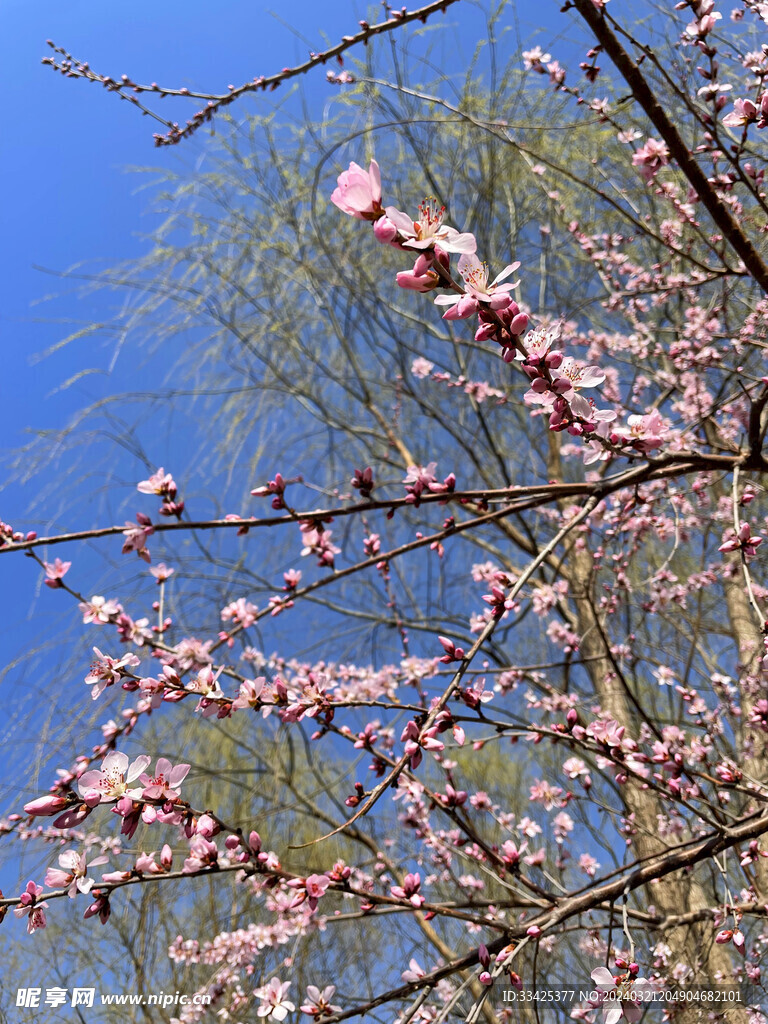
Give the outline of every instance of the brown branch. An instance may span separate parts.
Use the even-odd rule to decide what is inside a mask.
[[[366,45],[371,38],[391,31],[414,21],[425,22],[433,13],[444,11],[459,0],[435,0],[423,7],[409,12],[404,6],[398,12],[385,4],[385,10],[391,12],[387,20],[371,25],[365,21],[360,21],[361,29],[357,34],[344,36],[339,43],[320,53],[310,52],[309,59],[301,64],[286,68],[270,76],[258,76],[238,87],[230,86],[226,93],[220,94],[194,91],[186,88],[172,88],[160,86],[156,83],[145,85],[134,82],[125,74],[118,80],[93,71],[87,62],[78,61],[65,50],[48,39],[48,44],[62,59],[51,57],[42,58],[42,62],[69,78],[78,78],[99,83],[109,90],[138,107],[142,112],[163,124],[168,130],[165,135],[155,134],[155,146],[174,145],[211,120],[216,113],[247,93],[273,91],[285,82],[333,60],[343,64],[341,55],[347,50],[360,44]],[[141,103],[137,96],[143,93],[155,94],[160,97],[183,97],[208,101],[206,107],[198,111],[186,123],[184,127],[163,117]],[[329,71],[329,80],[336,84],[339,78]],[[355,81],[352,75],[341,81]]]
[[[599,489],[603,496],[622,487],[692,472],[718,469],[727,470],[744,461],[741,454],[724,455],[682,451],[647,460],[641,467],[633,466],[599,482],[554,483],[493,489],[457,491],[450,493],[422,494],[420,504],[436,503],[466,500],[471,503],[540,496],[553,500],[569,497],[589,496]],[[208,520],[202,521],[173,521],[152,523],[154,533],[194,530],[225,529],[245,529],[279,526],[287,523],[343,517],[369,511],[410,507],[411,503],[404,497],[388,500],[379,500],[334,508],[294,511],[282,516]],[[23,551],[43,546],[124,534],[126,526],[110,526],[4,543],[0,536],[0,555],[14,551]],[[750,458],[750,470],[768,472],[768,462],[753,466]]]

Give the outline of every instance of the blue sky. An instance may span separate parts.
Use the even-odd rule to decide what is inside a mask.
[[[364,7],[355,0],[293,1],[289,5],[235,0],[226,5],[226,19],[216,14],[216,5],[198,0],[137,1],[126,7],[76,0],[63,4],[46,0],[32,5],[22,0],[10,0],[4,5],[3,28],[8,47],[6,74],[15,99],[4,109],[3,156],[0,172],[4,197],[2,221],[4,245],[1,310],[5,352],[13,354],[11,372],[5,371],[0,386],[0,422],[5,443],[19,443],[22,425],[54,427],[83,402],[80,394],[50,396],[50,391],[74,370],[65,354],[30,367],[30,356],[58,342],[69,326],[49,319],[91,320],[97,311],[73,300],[55,303],[55,312],[37,304],[45,295],[71,289],[34,267],[60,271],[81,263],[87,272],[142,252],[140,233],[149,230],[146,193],[138,191],[136,178],[123,172],[128,165],[148,165],[165,168],[195,159],[205,141],[193,141],[181,150],[153,148],[151,123],[97,85],[67,80],[40,64],[48,37],[108,75],[132,74],[139,81],[163,80],[174,85],[218,89],[304,58],[307,48],[288,27],[289,20],[319,48],[324,29],[332,40],[353,29]],[[273,7],[282,8],[286,25],[268,13]],[[320,73],[310,87],[327,90]]]

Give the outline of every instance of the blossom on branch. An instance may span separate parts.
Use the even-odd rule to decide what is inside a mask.
[[[476,240],[472,233],[462,233],[443,223],[445,208],[434,198],[428,197],[418,206],[418,219],[413,220],[406,214],[392,206],[386,208],[387,221],[397,229],[397,241],[403,248],[420,249],[429,249],[436,245],[447,253],[474,253],[476,249]]]
[[[501,283],[519,268],[520,263],[516,262],[506,266],[490,284],[488,280],[488,271],[474,253],[464,254],[458,260],[458,269],[466,284],[466,289],[464,295],[439,295],[434,300],[436,304],[450,307],[443,315],[443,319],[465,319],[478,311],[483,303],[493,310],[506,309],[512,301],[508,293],[518,286],[519,282]]]
[[[48,906],[47,901],[38,901],[45,889],[30,880],[21,895],[19,905],[14,908],[14,916],[19,917],[27,916],[27,932],[32,935],[36,930],[45,928],[47,923],[44,911]]]
[[[59,855],[59,868],[48,868],[45,878],[45,885],[55,888],[66,888],[70,898],[74,899],[78,893],[86,894],[90,892],[95,881],[87,876],[87,868],[108,863],[108,857],[103,855],[95,858],[86,864],[86,852],[79,853],[74,850],[68,850]]]
[[[381,205],[382,194],[380,170],[377,162],[372,159],[367,172],[355,162],[350,163],[349,169],[338,176],[337,187],[331,195],[331,202],[345,213],[357,219],[376,220],[383,216],[384,211]]]
[[[97,798],[95,803],[114,802],[129,792],[128,785],[139,777],[152,759],[147,755],[140,755],[132,763],[124,752],[112,751],[104,758],[100,769],[87,771],[78,779],[78,788],[83,799],[87,801]]]
[[[285,1020],[289,1012],[295,1011],[295,1004],[286,998],[290,988],[290,982],[281,983],[278,977],[273,977],[267,984],[256,989],[253,994],[262,1002],[256,1011],[259,1017],[280,1022]]]
[[[72,565],[72,561],[64,562],[57,557],[53,563],[44,562],[43,565],[47,578],[43,581],[48,588],[55,589],[63,587],[61,581],[64,575],[68,572]]]

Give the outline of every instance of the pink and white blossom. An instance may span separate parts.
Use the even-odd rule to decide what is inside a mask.
[[[118,660],[104,654],[95,646],[93,650],[95,657],[89,673],[85,678],[85,683],[92,686],[91,696],[94,701],[103,693],[104,689],[119,682],[122,677],[121,668],[134,668],[140,664],[140,659],[132,653],[128,653]]]
[[[142,772],[139,779],[144,788],[141,794],[142,798],[148,800],[163,800],[173,802],[179,798],[179,790],[191,767],[189,764],[179,764],[175,766],[166,758],[162,757],[157,760],[154,777]]]
[[[45,885],[57,889],[66,888],[70,898],[74,899],[78,893],[88,894],[95,883],[93,879],[88,877],[87,873],[89,868],[102,865],[108,862],[108,857],[103,855],[95,858],[86,863],[86,852],[79,853],[74,850],[67,850],[58,856],[59,868],[48,868],[45,878]]]
[[[295,1004],[286,998],[290,989],[290,982],[281,983],[278,977],[273,977],[267,984],[258,988],[254,992],[255,996],[261,1001],[260,1006],[256,1010],[259,1017],[280,1022],[286,1019],[289,1012],[295,1011]]]
[[[48,906],[48,902],[38,900],[44,891],[43,887],[30,880],[21,895],[19,905],[14,908],[14,915],[19,918],[27,916],[27,934],[33,934],[36,930],[45,928],[47,923],[44,911]]]
[[[61,580],[71,567],[72,561],[65,562],[57,557],[53,563],[44,562],[43,566],[46,574],[45,585],[52,589],[62,588]]]
[[[477,250],[475,237],[470,233],[462,233],[443,223],[445,207],[440,205],[434,198],[427,198],[419,206],[417,219],[413,220],[406,214],[391,206],[386,208],[387,220],[397,229],[399,242],[404,248],[419,249],[427,249],[437,245],[446,253],[473,253]]]
[[[463,253],[458,262],[458,269],[465,282],[465,292],[461,295],[438,295],[435,299],[435,304],[449,307],[443,315],[443,319],[464,319],[476,313],[482,304],[487,304],[493,311],[507,308],[511,301],[508,292],[516,288],[519,282],[506,282],[507,278],[519,268],[521,263],[517,262],[507,265],[489,284],[487,266],[481,263],[474,253]]]
[[[106,623],[119,614],[121,607],[117,602],[105,599],[103,596],[98,595],[91,598],[89,602],[81,602],[78,606],[83,615],[83,624],[92,623],[96,625],[100,625]]]
[[[337,1012],[341,1012],[342,1007],[337,1005],[333,1005],[331,1001],[336,989],[335,985],[330,985],[321,990],[316,986],[310,984],[307,988],[306,999],[305,1003],[300,1007],[301,1012],[313,1017],[317,1017],[329,1015]]]
[[[97,798],[96,803],[114,802],[129,793],[128,785],[139,778],[151,759],[148,755],[141,755],[131,762],[124,752],[112,751],[104,758],[100,769],[87,771],[78,779],[78,788],[83,799],[87,801]]]

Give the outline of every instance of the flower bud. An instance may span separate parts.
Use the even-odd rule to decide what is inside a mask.
[[[514,317],[509,326],[510,333],[516,335],[522,335],[526,330],[529,323],[529,318],[527,314],[523,313],[519,313]]]
[[[24,810],[26,814],[36,816],[51,816],[64,810],[70,802],[68,798],[64,796],[57,796],[53,794],[48,794],[31,801],[24,805]]]
[[[375,238],[382,244],[390,244],[398,237],[398,231],[395,225],[385,216],[375,221],[373,230]]]

